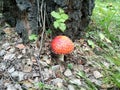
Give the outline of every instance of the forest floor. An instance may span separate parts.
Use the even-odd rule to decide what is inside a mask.
[[[57,55],[54,55],[50,49],[50,39],[46,37],[46,39],[43,44],[42,50],[39,53],[39,49],[37,47],[35,42],[32,42],[28,45],[23,45],[22,42],[21,38],[15,33],[14,28],[10,28],[8,27],[4,29],[3,30],[2,37],[0,43],[0,86],[1,90],[34,90],[42,88],[45,90],[90,90],[95,89],[97,90],[97,87],[104,88],[110,87],[112,86],[107,86],[101,81],[103,76],[102,72],[102,68],[98,65],[95,63],[101,63],[107,67],[109,67],[109,63],[102,57],[94,53],[92,48],[88,45],[85,39],[81,39],[74,42],[75,46],[75,50],[70,54],[69,55],[65,55],[65,61],[63,62],[59,61]],[[102,53],[102,49],[97,47],[97,52]],[[40,57],[39,59],[39,54],[41,52]]]
[[[120,76],[120,41],[120,23],[118,23],[120,19],[119,18],[120,8],[116,4],[120,3],[117,1],[113,3],[112,0],[104,2],[101,3],[100,0],[98,0],[98,1],[95,8],[93,13],[92,20],[87,30],[85,38],[82,38],[78,40],[74,41],[75,48],[73,52],[71,54],[65,55],[65,59],[64,62],[59,61],[57,55],[53,54],[50,48],[50,46],[51,38],[48,38],[46,33],[43,42],[39,45],[42,45],[42,49],[38,48],[36,42],[30,42],[29,44],[25,45],[22,44],[22,40],[19,36],[14,30],[14,28],[6,27],[1,27],[0,30],[0,90],[119,90],[120,84],[120,80],[119,82]],[[108,32],[108,31],[112,32],[112,34]],[[113,12],[116,11],[116,13]],[[97,16],[100,15],[100,17]]]

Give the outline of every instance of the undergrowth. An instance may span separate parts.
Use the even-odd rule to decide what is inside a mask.
[[[103,71],[103,75],[104,75],[102,79],[103,79],[103,83],[110,86],[118,88],[120,88],[120,1],[118,0],[96,0],[95,8],[94,9],[91,22],[87,30],[87,32],[86,36],[91,42],[87,43],[89,44],[93,46],[94,46],[98,47],[102,49],[102,52],[99,51],[95,54],[97,54],[105,59],[109,63],[109,67],[104,66],[106,65],[100,65],[102,64],[98,62],[97,65],[98,63],[101,67]]]

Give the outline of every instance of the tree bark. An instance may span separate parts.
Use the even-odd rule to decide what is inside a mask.
[[[23,41],[23,43],[27,43],[29,40],[28,41],[28,36],[31,34],[38,34],[38,28],[37,13],[38,15],[37,11],[38,13],[37,6],[37,0],[6,0],[8,1],[4,0],[3,3],[4,1],[3,6],[3,16],[5,17],[5,21],[9,24],[11,25],[9,26],[15,27],[15,29],[20,36],[22,37]]]
[[[45,9],[46,11],[46,29],[51,29],[53,33],[52,35],[55,36],[61,34],[66,35],[70,37],[74,40],[75,39],[79,39],[81,36],[81,31],[86,30],[84,29],[88,26],[90,19],[91,14],[92,16],[92,11],[94,7],[94,0],[3,0],[3,14],[5,18],[5,21],[9,23],[13,28],[14,26],[18,34],[20,34],[22,38],[24,43],[26,43],[30,40],[28,40],[28,36],[31,34],[39,34],[40,31],[42,27],[42,18],[43,20],[42,14]],[[60,8],[64,9],[65,13],[66,13],[69,15],[69,19],[65,22],[67,26],[67,30],[64,33],[59,30],[54,30],[53,25],[53,21],[55,20],[51,17],[50,13],[54,10],[58,10],[56,9]]]

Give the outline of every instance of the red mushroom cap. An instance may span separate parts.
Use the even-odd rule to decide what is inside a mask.
[[[74,49],[74,44],[68,37],[60,35],[61,36],[57,36],[52,40],[51,45],[51,47],[52,51],[56,54],[67,54],[71,53]]]

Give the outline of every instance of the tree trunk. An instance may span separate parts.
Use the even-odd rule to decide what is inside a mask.
[[[3,14],[5,18],[6,22],[16,29],[17,33],[21,35],[22,38],[24,43],[26,43],[30,40],[28,40],[28,36],[31,34],[39,34],[40,31],[43,26],[43,13],[46,9],[46,29],[50,28],[52,30],[53,34],[52,34],[53,36],[57,35],[62,34],[66,35],[70,37],[74,40],[75,39],[79,39],[82,31],[88,26],[90,19],[91,14],[92,16],[92,11],[94,7],[94,0],[3,0]],[[64,33],[59,30],[54,30],[53,27],[53,19],[50,14],[53,10],[58,10],[56,9],[61,8],[65,10],[65,14],[66,12],[69,16],[69,19],[65,22],[67,26],[67,30]]]

